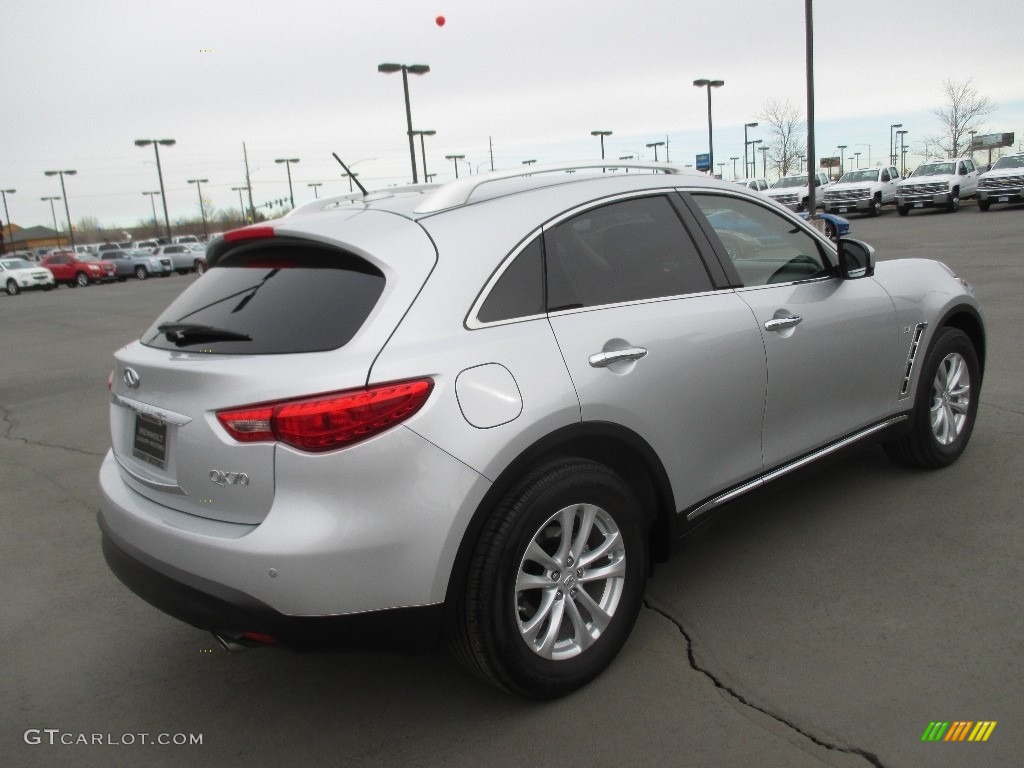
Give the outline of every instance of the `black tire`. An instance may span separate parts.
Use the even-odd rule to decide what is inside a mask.
[[[205,262],[200,261],[196,263],[196,271],[197,275],[202,276],[206,272],[207,267]]]
[[[134,271],[135,277],[140,280],[145,280],[148,276],[148,271],[143,265],[137,265]]]
[[[826,220],[824,228],[826,237],[833,242],[837,242],[839,238],[838,239],[837,227],[831,222]]]
[[[641,508],[624,482],[604,465],[578,458],[568,458],[539,467],[523,478],[493,510],[473,549],[463,593],[458,599],[451,643],[453,653],[471,672],[500,687],[525,696],[549,700],[569,693],[588,683],[612,662],[631,632],[642,601],[647,573],[647,552]],[[588,560],[603,545],[611,544],[610,551]],[[603,573],[596,579],[587,578],[591,565]],[[581,528],[581,519],[590,519],[591,528]]]
[[[881,194],[877,193],[874,198],[868,214],[872,217],[876,217],[880,215],[882,207]]]
[[[909,431],[897,438],[883,444],[888,455],[899,463],[923,469],[939,469],[955,462],[967,447],[975,423],[980,394],[981,376],[977,354],[971,339],[963,332],[953,327],[940,330],[924,361],[918,386]]]
[[[955,212],[959,209],[960,203],[960,193],[959,188],[954,188],[946,205],[946,210],[951,213]]]
[[[991,201],[987,200],[978,200],[978,207],[980,211],[985,212],[989,211],[991,206]]]
[[[908,216],[910,209],[910,207],[905,205],[897,205],[897,212],[899,216]]]
[[[78,272],[75,277],[75,284],[81,287],[87,287],[90,283],[89,278],[87,274],[83,272]]]
[[[20,294],[20,288],[13,278],[9,279],[6,285],[6,291],[9,295],[14,296]]]

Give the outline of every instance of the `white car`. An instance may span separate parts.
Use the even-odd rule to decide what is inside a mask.
[[[809,197],[808,174],[804,173],[782,177],[778,180],[764,194],[792,210],[800,212],[807,210]],[[818,172],[814,174],[816,188],[828,186],[830,182],[826,173]]]
[[[187,242],[178,244],[166,245],[154,249],[153,256],[160,258],[170,258],[172,270],[184,275],[196,269],[199,261],[204,254],[193,250]]]
[[[45,268],[21,258],[9,258],[0,260],[0,284],[9,295],[16,295],[23,290],[36,289],[49,290],[56,286],[52,272]]]
[[[896,198],[897,212],[902,216],[907,216],[912,208],[943,207],[950,212],[958,210],[961,199],[973,197],[978,193],[979,174],[971,158],[958,158],[956,159],[927,161],[918,166],[910,176],[897,184]]]
[[[1019,203],[1024,202],[1024,152],[999,158],[990,170],[980,175],[978,185],[978,205],[980,211],[988,211],[993,203]]]
[[[897,183],[901,177],[894,165],[877,168],[852,170],[844,174],[837,182],[826,189],[823,198],[823,208],[825,212],[843,214],[854,211],[867,213],[872,216],[878,216],[883,205],[895,203]]]

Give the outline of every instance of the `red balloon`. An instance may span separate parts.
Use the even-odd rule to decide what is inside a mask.
[[[435,22],[437,26],[442,27],[445,25],[446,21],[445,17],[442,15],[436,16]]]

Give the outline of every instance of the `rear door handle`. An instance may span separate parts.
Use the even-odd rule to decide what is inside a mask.
[[[796,315],[786,317],[774,318],[765,322],[763,327],[768,331],[780,331],[794,327],[800,323],[803,317]]]
[[[645,357],[648,353],[648,349],[637,347],[627,349],[604,352],[594,354],[589,357],[588,361],[591,367],[598,368],[604,368],[621,361],[634,361]]]

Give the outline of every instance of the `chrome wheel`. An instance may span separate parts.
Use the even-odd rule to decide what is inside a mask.
[[[614,616],[622,595],[626,571],[625,547],[618,526],[606,511],[592,504],[579,504],[563,508],[550,517],[535,533],[520,563],[515,585],[516,614],[521,636],[533,652],[546,659],[560,660],[574,657],[584,651],[599,638]]]
[[[953,352],[945,357],[939,365],[932,385],[931,426],[933,435],[940,445],[949,445],[957,439],[967,422],[970,403],[971,386],[970,375],[966,361],[959,353]]]

